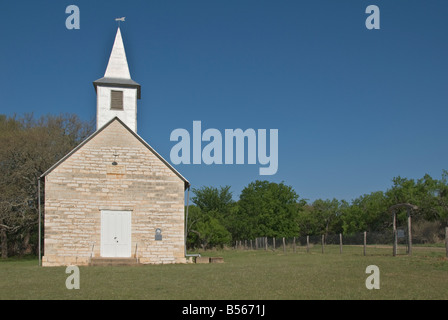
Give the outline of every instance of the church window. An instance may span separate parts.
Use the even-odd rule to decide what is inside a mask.
[[[113,90],[111,92],[111,110],[123,110],[123,91],[119,91]]]

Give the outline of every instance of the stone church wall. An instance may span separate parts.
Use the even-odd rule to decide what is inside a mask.
[[[131,245],[132,257],[137,257],[141,263],[184,263],[184,182],[118,120],[114,120],[104,128],[50,172],[45,178],[45,209],[43,266],[50,266],[76,264],[81,265],[88,265],[91,255],[99,258],[101,243],[101,210],[131,210]],[[161,229],[162,240],[155,240],[156,229]]]

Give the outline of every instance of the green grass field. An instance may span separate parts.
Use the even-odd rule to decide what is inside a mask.
[[[345,246],[341,255],[338,246],[327,246],[323,255],[320,248],[313,248],[310,253],[300,250],[294,254],[291,249],[285,253],[280,249],[275,251],[225,250],[204,252],[202,256],[220,256],[224,258],[223,264],[150,265],[135,267],[80,267],[80,290],[68,290],[64,284],[69,275],[65,273],[65,267],[38,267],[36,259],[11,259],[0,261],[0,299],[168,299],[205,300],[216,299],[220,300],[279,299],[285,300],[294,299],[366,299],[448,299],[448,261],[445,257],[445,251],[438,248],[415,248],[411,257],[404,254],[392,257],[390,248],[368,248],[367,256],[363,256],[362,247]],[[365,283],[368,276],[365,272],[368,265],[377,265],[380,271],[380,289],[367,290]]]

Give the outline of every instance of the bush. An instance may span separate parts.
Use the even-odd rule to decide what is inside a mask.
[[[414,243],[420,243],[424,244],[431,243],[439,243],[443,242],[445,237],[444,232],[442,225],[440,221],[432,221],[422,220],[417,222],[413,223],[412,228],[412,237]]]

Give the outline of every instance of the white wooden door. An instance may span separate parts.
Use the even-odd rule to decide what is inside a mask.
[[[131,211],[123,211],[101,210],[101,257],[131,257]]]

